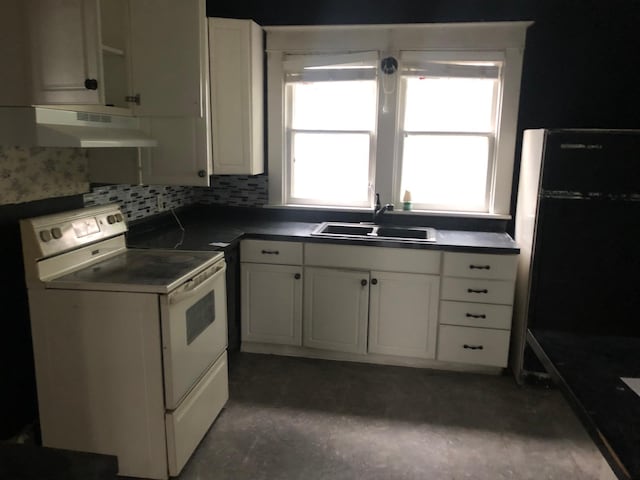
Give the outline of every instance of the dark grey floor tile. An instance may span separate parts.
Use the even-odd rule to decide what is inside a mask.
[[[238,354],[230,360],[230,400],[180,476],[180,480],[263,480],[281,479],[328,480],[365,479],[369,480],[558,479],[603,480],[607,472],[600,455],[557,391],[536,387],[519,387],[509,376],[494,376],[261,355]]]

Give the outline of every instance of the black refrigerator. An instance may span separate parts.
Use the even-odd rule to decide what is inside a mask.
[[[549,331],[568,332],[582,335],[640,337],[640,130],[562,129],[538,129],[524,131],[515,225],[515,239],[521,249],[519,260],[511,351],[511,363],[516,379],[521,380],[529,369],[535,369],[528,355],[524,355],[527,335]]]

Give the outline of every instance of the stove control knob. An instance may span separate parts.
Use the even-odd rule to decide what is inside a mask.
[[[116,222],[122,222],[123,220],[123,216],[119,213],[115,215],[116,218]]]
[[[51,235],[52,235],[54,239],[58,239],[62,237],[62,232],[60,228],[58,227],[56,227],[51,229]]]
[[[51,240],[51,235],[49,231],[47,230],[42,230],[44,231],[40,231],[39,235],[41,240],[44,242],[47,242]]]
[[[116,222],[116,218],[115,215],[108,215],[107,218],[107,222],[110,224],[114,224]]]

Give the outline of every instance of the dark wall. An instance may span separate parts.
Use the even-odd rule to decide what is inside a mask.
[[[640,1],[528,0],[503,1],[491,0],[437,0],[427,1],[399,0],[333,0],[314,2],[279,0],[264,2],[253,0],[226,2],[207,0],[207,15],[235,18],[251,18],[261,25],[415,23],[526,20],[536,22],[528,30],[521,89],[516,159],[520,158],[521,131],[528,128],[592,127],[597,128],[640,128],[640,68],[636,68],[637,56],[640,49]],[[515,179],[519,169],[516,160]]]

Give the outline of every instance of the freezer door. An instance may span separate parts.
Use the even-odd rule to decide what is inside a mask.
[[[603,335],[640,336],[640,324],[637,313],[640,309],[640,284],[637,279],[640,268],[640,256],[638,252],[638,239],[640,235],[640,202],[619,202],[603,200],[567,200],[544,198],[540,203],[531,288],[529,319],[529,328],[533,329],[566,331],[575,333]]]
[[[551,130],[546,132],[543,157],[542,189],[547,192],[563,191],[588,193],[593,192],[612,194],[623,194],[640,193],[640,131],[570,130]]]

